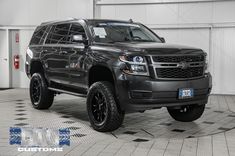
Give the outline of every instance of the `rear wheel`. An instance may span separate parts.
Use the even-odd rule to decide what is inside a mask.
[[[54,98],[54,92],[48,89],[48,86],[46,81],[44,77],[41,73],[34,73],[30,81],[30,96],[31,102],[34,108],[39,109],[47,109],[52,105]]]
[[[190,105],[186,106],[181,106],[181,107],[176,109],[172,108],[167,108],[169,113],[171,116],[173,118],[178,121],[186,122],[190,122],[198,119],[199,118],[200,118],[204,111],[205,107],[205,105]]]
[[[116,100],[115,101],[114,90],[113,86],[110,82],[102,81],[101,82],[97,82],[95,83],[90,87],[87,99],[87,108],[89,119],[91,124],[94,129],[101,132],[112,131],[120,127],[123,121],[124,117],[124,112],[119,109]]]

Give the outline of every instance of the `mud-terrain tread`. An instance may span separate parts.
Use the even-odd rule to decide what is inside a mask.
[[[123,112],[120,110],[119,110],[115,97],[114,93],[114,89],[113,85],[109,82],[105,81],[100,81],[93,84],[92,85],[89,90],[87,98],[87,109],[90,122],[93,128],[98,131],[103,132],[112,131],[120,127],[123,121],[124,117],[124,112]],[[105,121],[103,125],[99,126],[96,125],[92,120],[91,115],[92,115],[89,111],[89,106],[91,103],[91,97],[93,93],[96,89],[97,89],[101,90],[104,94],[107,101],[108,107],[109,108],[107,120]]]
[[[48,85],[45,78],[44,78],[43,74],[39,73],[34,73],[30,81],[30,94],[31,102],[34,108],[37,109],[41,110],[42,109],[46,109],[50,108],[53,103],[54,99],[54,92],[48,89]],[[34,80],[35,79],[39,79],[41,83],[41,97],[39,102],[36,106],[33,102],[32,97],[32,83]]]

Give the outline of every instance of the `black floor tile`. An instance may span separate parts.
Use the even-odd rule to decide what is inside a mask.
[[[18,102],[15,104],[20,105],[25,104],[21,102]]]
[[[128,131],[124,132],[124,134],[128,134],[132,135],[137,133],[138,132],[131,131]]]
[[[16,108],[24,108],[26,106],[24,106],[18,105],[20,106],[16,106]]]
[[[81,128],[79,127],[68,127],[68,129],[72,130],[76,130]]]
[[[28,115],[23,113],[19,113],[14,115],[21,116],[26,115]]]
[[[19,124],[15,124],[15,126],[25,126],[29,124],[26,123],[17,123]]]
[[[220,113],[224,113],[224,111],[215,111],[213,112]]]
[[[219,127],[218,130],[221,130],[226,131],[231,130],[231,128]]]
[[[82,134],[79,133],[71,135],[73,137],[81,137],[86,136],[86,134]]]
[[[70,116],[64,115],[60,117],[64,118],[70,118]]]
[[[70,124],[75,123],[75,121],[66,121],[62,123],[66,123]]]
[[[15,111],[22,112],[27,110],[20,109]]]
[[[132,141],[137,142],[146,142],[150,140],[138,138]]]
[[[214,124],[214,122],[206,121],[205,121],[202,123],[209,124]]]
[[[185,131],[186,130],[178,129],[174,129],[171,131],[176,132],[181,132],[181,133]]]
[[[28,118],[17,118],[14,120],[26,120]]]
[[[169,126],[173,124],[171,123],[160,123],[159,125]]]

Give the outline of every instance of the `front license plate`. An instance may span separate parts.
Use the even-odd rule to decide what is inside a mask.
[[[184,89],[179,89],[179,94],[178,95],[179,99],[192,98],[194,95],[194,90],[191,88],[182,88]]]

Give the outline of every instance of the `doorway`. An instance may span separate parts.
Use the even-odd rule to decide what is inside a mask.
[[[0,29],[0,88],[4,89],[5,88],[10,88],[10,76],[9,65],[10,67],[9,58],[9,43],[8,41],[9,37],[9,33],[8,29]]]

